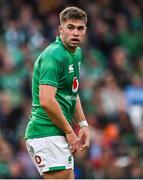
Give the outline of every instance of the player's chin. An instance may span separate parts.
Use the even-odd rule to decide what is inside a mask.
[[[81,44],[79,43],[72,43],[71,46],[73,48],[75,48],[79,46]]]

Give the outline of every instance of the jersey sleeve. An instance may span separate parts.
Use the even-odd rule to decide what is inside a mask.
[[[43,57],[42,58],[42,59],[40,67],[40,73],[39,84],[42,84],[40,85],[45,84],[50,85],[56,87],[57,87],[59,82],[60,76],[60,62],[55,58],[51,56],[45,56]]]

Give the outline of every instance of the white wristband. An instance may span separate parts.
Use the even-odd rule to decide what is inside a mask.
[[[78,123],[80,127],[88,126],[88,124],[86,120],[82,120],[84,121],[81,121]]]

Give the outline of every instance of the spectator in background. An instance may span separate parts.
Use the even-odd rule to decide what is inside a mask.
[[[125,88],[125,96],[127,103],[127,110],[131,118],[132,123],[136,129],[137,129],[142,126],[143,126],[143,81],[141,77],[136,75],[134,75],[132,81],[132,83]]]
[[[109,120],[110,119],[116,119],[120,111],[126,111],[126,103],[124,97],[124,95],[122,91],[116,82],[116,81],[113,75],[109,72],[106,76],[103,81],[104,83],[102,88],[101,89],[101,99],[103,108],[105,113]]]
[[[132,69],[132,64],[129,60],[127,55],[127,51],[124,49],[120,47],[116,47],[111,51],[110,62],[109,62],[111,70],[114,76],[116,81],[117,81],[117,83],[120,87],[124,89],[130,82],[131,75]]]

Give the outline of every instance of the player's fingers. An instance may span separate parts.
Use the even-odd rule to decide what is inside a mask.
[[[71,145],[70,146],[70,151],[73,155],[79,148],[79,141],[77,140],[76,142]]]
[[[83,150],[89,147],[89,139],[87,138],[85,138],[85,140],[84,144],[80,146],[80,150]]]
[[[85,146],[89,147],[89,138],[87,136],[85,139]]]
[[[88,148],[88,146],[86,145],[82,145],[79,150],[80,151],[82,151]]]
[[[78,139],[81,140],[83,136],[83,133],[81,132],[79,132]]]
[[[87,149],[86,147],[80,147],[79,151],[83,151]]]
[[[75,154],[77,150],[74,148],[72,148],[70,152],[72,153],[70,154]]]
[[[72,147],[70,151],[72,154],[75,154],[79,148],[73,147]]]

